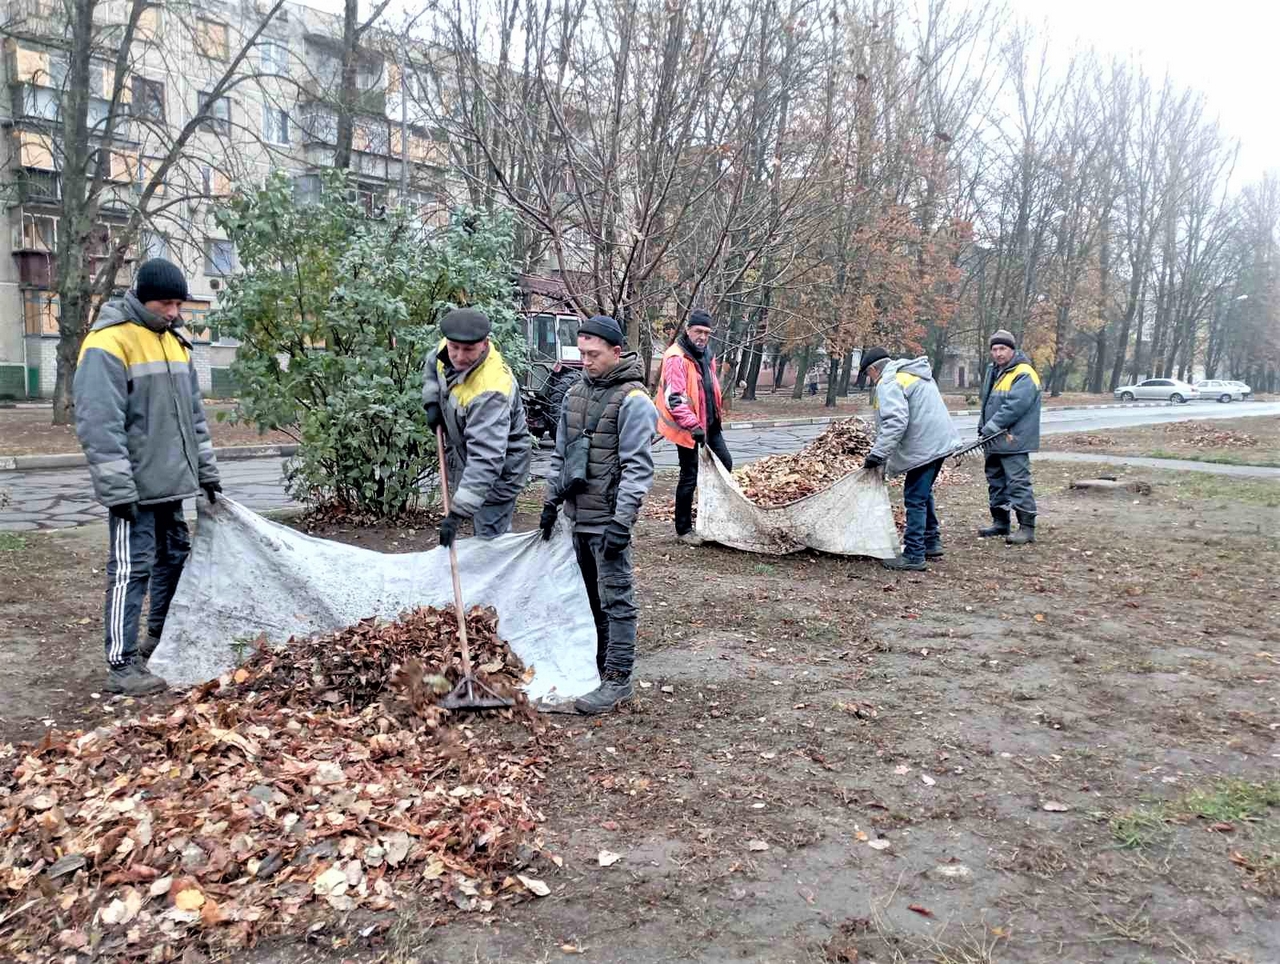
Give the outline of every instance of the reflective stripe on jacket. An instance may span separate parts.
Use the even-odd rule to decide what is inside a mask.
[[[150,504],[195,497],[201,485],[220,481],[213,447],[201,401],[198,380],[187,343],[172,328],[158,332],[144,323],[150,312],[131,294],[106,304],[82,345],[73,384],[77,435],[82,445],[97,499],[106,506],[135,502]]]
[[[877,436],[871,452],[884,458],[886,474],[900,474],[948,455],[959,443],[950,415],[934,380],[928,358],[891,360],[885,367],[873,393],[873,405],[877,413]]]
[[[699,364],[676,341],[664,353],[659,383],[653,400],[658,414],[658,433],[680,447],[689,448],[695,447],[692,432],[694,428],[706,429],[708,422],[704,401],[705,396]],[[722,411],[722,394],[713,359],[708,363],[711,371],[716,408]]]

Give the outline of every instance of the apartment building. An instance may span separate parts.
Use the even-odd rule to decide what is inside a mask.
[[[140,260],[163,255],[183,265],[190,280],[191,301],[183,307],[203,390],[216,396],[230,393],[228,371],[237,343],[204,323],[237,264],[234,248],[216,226],[212,209],[237,184],[258,181],[271,169],[285,169],[303,197],[319,191],[318,171],[333,164],[341,55],[342,19],[298,4],[287,3],[254,43],[226,95],[218,98],[157,191],[147,221],[115,281],[118,291],[127,287]],[[56,246],[59,228],[62,175],[60,121],[67,71],[66,28],[61,0],[10,0],[3,52],[6,97],[0,98],[0,186],[9,225],[0,231],[0,398],[49,396],[53,392],[58,321]],[[90,244],[105,257],[180,130],[205,109],[212,90],[272,6],[264,0],[196,0],[155,4],[145,9],[130,50],[130,70],[121,99],[124,116],[111,142],[100,219]],[[401,201],[414,205],[425,220],[441,223],[464,188],[450,167],[448,143],[425,123],[409,78],[397,65],[400,39],[386,36],[368,39],[360,56],[352,164],[360,200],[370,209]],[[131,0],[101,3],[102,39],[96,46],[89,114],[91,128],[104,122],[110,103],[116,47]]]

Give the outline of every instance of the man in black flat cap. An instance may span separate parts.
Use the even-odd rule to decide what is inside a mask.
[[[531,460],[531,440],[516,378],[489,337],[492,323],[484,312],[470,307],[450,310],[439,323],[443,337],[437,352],[429,358],[424,376],[423,399],[430,428],[444,427],[449,477],[454,489],[449,513],[439,524],[440,545],[452,545],[460,523],[470,517],[476,536],[488,539],[509,532],[517,498],[527,479]]]

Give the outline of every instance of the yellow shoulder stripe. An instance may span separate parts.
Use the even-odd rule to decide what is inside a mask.
[[[488,357],[459,383],[453,386],[451,393],[460,407],[466,407],[480,395],[491,392],[497,392],[505,396],[510,396],[514,379],[512,373],[499,353],[491,347]]]
[[[645,390],[637,388],[630,391],[626,397],[642,396],[646,398],[650,398],[648,394]]]
[[[1041,386],[1041,380],[1034,368],[1030,364],[1020,363],[1002,376],[993,388],[993,391],[1006,392],[1010,391],[1017,378],[1023,375],[1029,375],[1038,390]]]
[[[919,376],[900,371],[895,374],[897,382],[904,391],[920,379]]]
[[[183,344],[169,331],[158,337],[151,331],[140,325],[125,322],[110,327],[89,332],[81,346],[80,360],[88,349],[99,349],[118,358],[126,367],[155,362],[189,361],[189,353]]]

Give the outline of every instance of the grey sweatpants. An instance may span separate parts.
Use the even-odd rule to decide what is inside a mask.
[[[1025,514],[1034,515],[1037,510],[1032,485],[1030,458],[1026,453],[1009,455],[987,455],[984,466],[989,488],[989,504],[992,509],[1011,508],[1021,515]]]
[[[635,658],[637,611],[634,598],[631,546],[614,559],[604,558],[604,534],[575,533],[574,542],[577,559],[582,572],[597,633],[597,668],[603,678],[605,670],[629,676],[632,671]]]
[[[181,500],[138,507],[138,519],[134,523],[109,515],[109,553],[107,565],[107,586],[104,617],[106,660],[111,667],[120,667],[132,661],[137,652],[139,622],[143,600],[149,593],[148,632],[157,639],[161,634],[169,607],[190,549],[189,530],[183,516]]]

